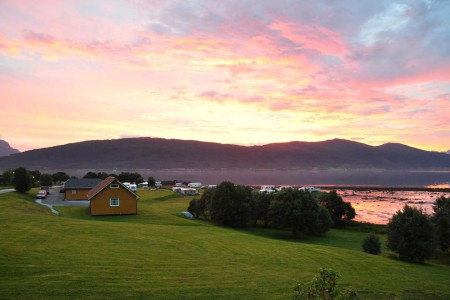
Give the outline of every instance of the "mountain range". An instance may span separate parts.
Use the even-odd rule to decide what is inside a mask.
[[[12,148],[6,141],[2,140],[0,140],[0,157],[5,156],[7,156],[11,154],[18,153],[19,153],[19,150]]]
[[[183,168],[204,169],[229,168],[278,169],[327,168],[361,168],[439,170],[450,169],[450,154],[426,151],[396,143],[390,143],[377,146],[372,146],[348,140],[336,139],[319,142],[299,142],[277,143],[255,146],[245,146],[184,140],[153,138],[126,138],[111,140],[97,140],[74,143],[22,152],[0,157],[0,170],[21,166],[31,169],[45,170],[116,169],[164,169]]]

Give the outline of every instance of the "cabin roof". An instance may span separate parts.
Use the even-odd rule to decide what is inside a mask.
[[[93,188],[87,193],[88,200],[90,200],[104,189],[110,185],[110,184],[115,183],[119,184],[121,186],[136,197],[136,199],[139,199],[139,196],[124,185],[117,179],[114,177],[110,176],[100,182]]]
[[[64,187],[66,189],[73,189],[71,190],[78,189],[91,189],[96,186],[101,182],[101,179],[97,178],[88,178],[76,179],[72,178],[70,179],[69,179],[65,182]]]

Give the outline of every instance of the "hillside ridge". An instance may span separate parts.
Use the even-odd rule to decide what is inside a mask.
[[[113,168],[152,169],[191,168],[201,169],[222,168],[288,169],[315,168],[361,168],[408,169],[450,169],[450,156],[446,154],[427,151],[396,143],[389,143],[378,146],[373,146],[358,142],[340,139],[336,139],[318,142],[306,142],[296,141],[253,146],[246,146],[187,140],[155,138],[145,137],[143,138],[128,138],[108,140],[92,140],[27,151],[0,158],[0,170],[20,166],[36,169],[108,169]]]

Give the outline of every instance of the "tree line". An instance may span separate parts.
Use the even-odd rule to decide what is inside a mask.
[[[55,184],[61,184],[71,178],[77,178],[77,177],[68,175],[67,173],[60,171],[52,174],[46,173],[42,173],[38,170],[28,170],[22,167],[17,167],[19,168],[5,170],[0,176],[0,185],[7,186],[12,186],[19,192],[28,192],[32,187],[51,186]],[[143,182],[144,180],[141,174],[129,172],[122,172],[119,174],[109,174],[105,172],[95,172],[89,171],[81,178],[93,178],[106,179],[109,175],[117,178],[122,182],[132,182],[138,184]],[[149,186],[154,186],[156,182],[154,178],[150,176],[147,181]]]
[[[191,199],[187,210],[195,217],[209,220],[218,224],[236,228],[240,228],[258,224],[262,226],[273,228],[288,229],[296,236],[301,234],[314,235],[323,235],[333,226],[343,226],[348,221],[355,217],[355,211],[350,203],[344,202],[340,196],[334,191],[327,193],[320,193],[318,197],[307,191],[302,191],[295,189],[287,189],[274,193],[267,194],[253,191],[249,186],[237,185],[226,180],[213,188],[207,189],[200,198]]]

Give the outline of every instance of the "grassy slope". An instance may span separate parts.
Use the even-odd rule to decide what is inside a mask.
[[[414,298],[419,299],[450,299],[450,266],[431,263],[423,265],[406,263],[390,258],[387,254],[380,256],[367,255],[360,250],[360,244],[366,233],[333,229],[326,237],[293,240],[287,232],[256,229],[246,230],[235,230],[214,226],[202,221],[184,219],[178,216],[179,212],[186,209],[189,198],[173,197],[170,191],[140,192],[139,215],[115,217],[90,217],[86,208],[74,207],[60,208],[61,216],[52,215],[47,208],[34,204],[29,197],[13,193],[0,195],[0,298],[39,298],[43,299],[82,298],[100,299],[129,297],[138,298],[178,299],[183,298],[208,299],[290,299],[296,282],[311,279],[321,267],[332,268],[342,274],[340,285],[353,285],[364,299]]]

